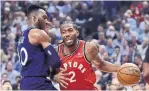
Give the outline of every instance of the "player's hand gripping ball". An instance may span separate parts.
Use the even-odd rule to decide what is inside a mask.
[[[137,65],[130,63],[126,63],[122,65],[119,69],[117,73],[117,77],[120,83],[125,86],[130,86],[138,83],[140,79],[141,75],[141,72]]]

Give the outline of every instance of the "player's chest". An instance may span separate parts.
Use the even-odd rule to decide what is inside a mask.
[[[68,60],[70,61],[62,62],[62,63],[61,67],[68,70],[69,69],[78,69],[83,71],[87,70],[85,69],[89,67],[88,66],[83,60]]]
[[[79,63],[83,62],[84,58],[84,57],[83,53],[79,52],[78,52],[73,55],[68,55],[66,56],[62,54],[58,56],[60,56],[60,59],[62,62],[63,63],[70,61],[73,62],[74,61],[81,62]]]

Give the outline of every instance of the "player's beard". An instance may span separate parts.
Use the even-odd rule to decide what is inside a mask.
[[[45,24],[44,20],[39,19],[36,25],[38,26],[36,27],[42,30],[46,29],[45,28]]]
[[[64,42],[65,46],[70,47],[68,48],[73,47],[77,44],[77,38],[73,39],[75,40],[69,40]]]

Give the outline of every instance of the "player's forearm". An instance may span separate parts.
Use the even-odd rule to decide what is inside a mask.
[[[52,69],[60,68],[61,62],[57,52],[56,51],[52,45],[47,46],[49,47],[44,48],[44,51],[46,55],[46,57],[48,61],[49,67],[50,65]]]
[[[147,82],[149,85],[149,73],[148,69],[149,63],[145,62],[143,64],[143,75],[145,82]]]
[[[112,63],[106,61],[102,61],[100,65],[98,67],[99,69],[105,72],[117,72],[118,68],[119,70],[120,65],[116,64],[112,64]]]

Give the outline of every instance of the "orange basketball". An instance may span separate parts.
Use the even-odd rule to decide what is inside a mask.
[[[141,72],[137,65],[130,63],[126,63],[124,64],[120,67],[120,68],[117,73],[117,77],[119,81],[122,85],[129,86],[135,84],[139,82],[140,78],[141,74],[140,76]]]

